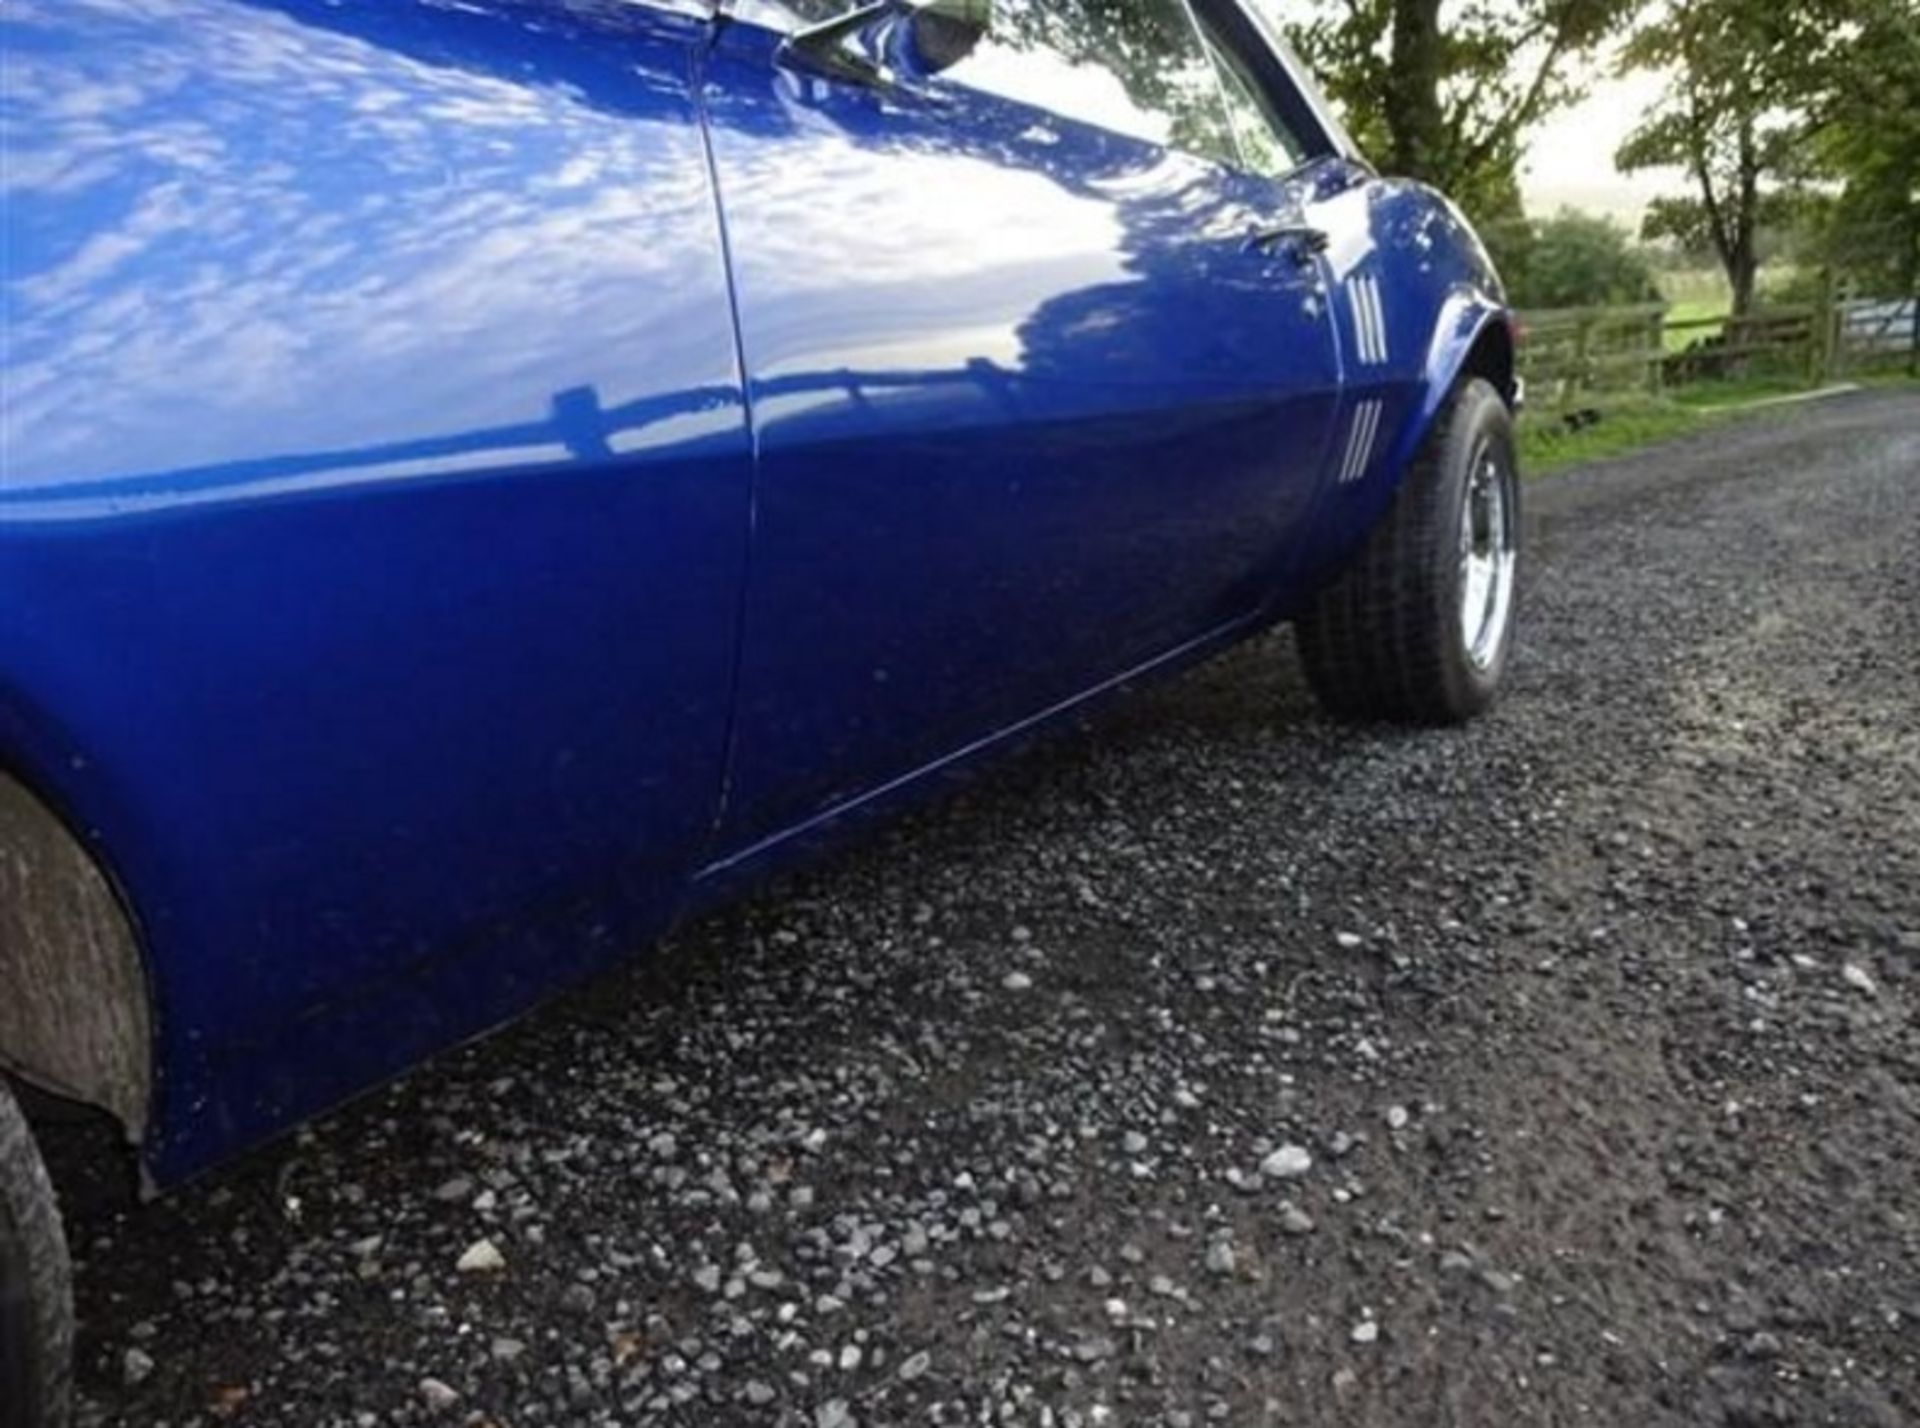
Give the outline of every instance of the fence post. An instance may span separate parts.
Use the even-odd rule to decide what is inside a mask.
[[[1591,374],[1589,368],[1595,319],[1590,310],[1582,313],[1577,320],[1575,333],[1574,392],[1584,396],[1591,388]]]
[[[1822,386],[1835,375],[1839,354],[1839,335],[1840,307],[1836,294],[1832,268],[1823,269],[1818,287],[1810,332],[1809,383],[1814,386]]]
[[[1647,369],[1647,384],[1650,395],[1658,399],[1664,389],[1664,327],[1667,310],[1665,306],[1660,306],[1651,313],[1647,326],[1647,334],[1650,344]]]

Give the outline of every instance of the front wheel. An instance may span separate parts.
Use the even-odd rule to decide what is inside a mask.
[[[54,1194],[28,1127],[4,1079],[0,1077],[0,1428],[65,1428],[69,1413],[72,1318],[70,1265]]]
[[[1341,718],[1429,724],[1461,723],[1488,708],[1498,691],[1511,656],[1520,555],[1520,494],[1512,415],[1491,383],[1473,376],[1460,384],[1408,471],[1390,509],[1344,572],[1317,595],[1295,625],[1296,639],[1309,681],[1326,710]]]

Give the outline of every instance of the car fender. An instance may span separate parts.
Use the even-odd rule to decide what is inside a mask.
[[[1334,192],[1316,211],[1334,236],[1329,259],[1336,322],[1358,334],[1371,317],[1376,335],[1371,354],[1353,337],[1342,357],[1347,392],[1342,436],[1337,435],[1310,533],[1291,554],[1273,606],[1282,619],[1338,572],[1385,513],[1458,382],[1469,371],[1486,375],[1513,406],[1520,391],[1514,373],[1514,329],[1499,278],[1478,236],[1455,205],[1426,185],[1405,180],[1369,178],[1363,183],[1343,182],[1343,171],[1332,170],[1326,180]],[[1357,466],[1353,442],[1366,442],[1363,412],[1369,407],[1389,412],[1379,453]],[[1371,296],[1365,305],[1356,296],[1362,282]]]
[[[1411,416],[1401,424],[1377,478],[1370,482],[1377,514],[1384,510],[1406,477],[1411,464],[1441,416],[1458,382],[1469,373],[1487,376],[1512,409],[1517,407],[1517,380],[1514,374],[1514,340],[1510,315],[1500,302],[1481,290],[1463,289],[1449,293],[1442,304],[1423,359]]]
[[[1515,335],[1510,311],[1492,294],[1472,286],[1452,290],[1443,301],[1424,361],[1423,388],[1415,420],[1410,423],[1408,451],[1417,451],[1462,375],[1470,370],[1489,379],[1512,410],[1519,406],[1518,382],[1515,371]]]

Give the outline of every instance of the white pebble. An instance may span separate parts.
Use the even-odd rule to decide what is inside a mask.
[[[1260,1168],[1262,1174],[1275,1179],[1291,1179],[1305,1175],[1311,1168],[1313,1163],[1311,1153],[1304,1147],[1297,1144],[1287,1144],[1280,1147],[1262,1161]]]
[[[470,1274],[500,1272],[506,1268],[506,1261],[500,1250],[488,1239],[481,1239],[470,1246],[459,1259],[456,1267],[458,1272]]]
[[[1869,996],[1878,995],[1878,986],[1874,979],[1866,970],[1854,963],[1846,963],[1842,969],[1842,976],[1848,985]]]
[[[418,1386],[421,1398],[429,1410],[436,1413],[444,1412],[460,1402],[461,1395],[453,1388],[440,1380],[430,1377],[421,1380]]]

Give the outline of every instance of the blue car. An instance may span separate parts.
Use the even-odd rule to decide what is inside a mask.
[[[1444,724],[1486,708],[1510,660],[1519,546],[1513,321],[1481,243],[1443,196],[1372,171],[1253,0],[12,0],[0,11],[5,363],[0,415],[0,1066],[20,1083],[109,1112],[153,1190],[175,1185],[575,983],[702,908],[1120,687],[1290,620],[1310,683],[1335,716]],[[0,1428],[41,1428],[62,1420],[70,1318],[65,1253],[43,1169],[0,1077]]]

